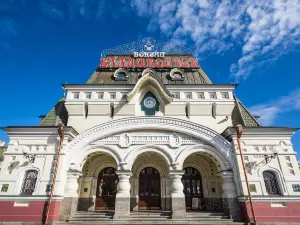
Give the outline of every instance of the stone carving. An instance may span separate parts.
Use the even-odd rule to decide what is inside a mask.
[[[125,133],[123,134],[121,134],[118,139],[119,139],[119,146],[123,148],[126,148],[130,146],[131,144],[131,136],[130,138],[129,134]]]
[[[118,145],[122,148],[127,148],[132,145],[136,145],[147,144],[151,145],[156,144],[167,145],[171,147],[172,148],[177,148],[183,145],[190,145],[203,143],[203,141],[199,140],[187,135],[183,135],[176,133],[170,133],[154,132],[156,133],[148,132],[135,132],[131,133],[127,133],[119,134],[104,138],[96,141],[91,144],[110,145]]]
[[[89,136],[97,132],[106,131],[110,129],[120,129],[123,127],[127,127],[131,125],[138,124],[142,124],[146,125],[148,124],[167,125],[171,127],[169,128],[174,128],[174,126],[182,127],[191,131],[195,131],[200,134],[202,134],[212,139],[214,144],[217,144],[222,149],[232,149],[232,145],[223,137],[219,133],[201,125],[197,124],[187,121],[180,120],[175,118],[171,118],[157,117],[156,118],[150,117],[142,117],[138,118],[134,117],[135,118],[130,118],[122,119],[115,121],[108,122],[92,128],[84,132],[79,135],[72,141],[68,143],[67,148],[70,149],[75,145],[82,140],[84,140]]]

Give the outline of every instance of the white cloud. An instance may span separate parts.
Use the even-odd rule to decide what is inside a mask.
[[[131,5],[137,11],[138,15],[151,17],[151,28],[157,25],[164,34],[171,38],[176,43],[183,39],[188,39],[193,41],[199,54],[211,54],[212,52],[218,54],[229,50],[237,46],[241,46],[241,55],[239,60],[231,65],[231,71],[232,75],[235,80],[246,78],[252,70],[257,67],[262,66],[275,60],[283,54],[286,54],[300,44],[300,0],[235,0],[237,1],[228,0],[132,0]]]
[[[260,116],[259,121],[262,125],[272,125],[278,116],[282,113],[291,111],[296,110],[300,110],[300,88],[291,92],[288,96],[284,96],[277,99],[278,100],[271,101],[267,103],[255,105],[249,108],[249,109],[253,115],[255,115]]]

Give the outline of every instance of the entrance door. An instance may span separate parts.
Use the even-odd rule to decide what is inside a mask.
[[[161,193],[160,176],[159,172],[154,168],[151,167],[147,167],[142,170],[139,175],[139,209],[160,209],[161,207]]]
[[[204,209],[205,207],[203,200],[203,194],[201,178],[199,171],[194,168],[190,167],[188,167],[184,169],[185,173],[182,177],[182,182],[184,186],[184,190],[186,206],[187,209]]]
[[[97,189],[97,193],[95,209],[114,209],[115,205],[115,199],[117,191],[117,188],[118,178],[114,168],[110,167],[106,167],[108,168],[105,168],[100,172],[98,176]]]

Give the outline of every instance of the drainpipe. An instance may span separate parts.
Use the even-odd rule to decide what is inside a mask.
[[[54,191],[56,180],[57,173],[58,169],[61,152],[63,140],[64,138],[64,128],[63,124],[59,124],[57,127],[58,129],[58,133],[60,137],[60,141],[59,143],[57,157],[54,170],[53,173],[53,182],[52,180],[50,195],[45,215],[45,219],[43,224],[47,224],[48,222],[48,220],[50,208],[52,201]]]
[[[238,148],[239,150],[242,163],[242,165],[244,173],[247,189],[250,202],[250,205],[253,219],[254,225],[256,225],[256,219],[253,205],[251,192],[250,191],[248,179],[246,170],[244,160],[243,154],[241,148],[240,139],[242,135],[243,132],[242,125],[238,125],[236,126],[237,138]]]

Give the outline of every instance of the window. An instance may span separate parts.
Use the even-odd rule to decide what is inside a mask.
[[[229,94],[226,92],[221,92],[221,97],[224,99],[229,99]]]
[[[188,99],[192,99],[192,93],[185,93],[185,98]]]
[[[7,192],[8,190],[9,184],[3,184],[1,187],[1,192]]]
[[[285,160],[290,161],[290,157],[289,156],[285,156]]]
[[[97,95],[98,95],[98,99],[103,99],[103,97],[104,93],[102,92],[98,92]]]
[[[179,99],[180,99],[180,93],[178,92],[174,93],[173,94],[174,98]]]
[[[121,94],[121,100],[126,101],[127,99],[127,93],[123,92],[119,93]]]
[[[112,93],[108,93],[110,94],[110,98],[113,99],[117,98],[116,97],[116,93],[114,92],[110,92]]]
[[[86,92],[86,97],[87,99],[91,99],[91,94],[93,93],[89,92],[87,94]]]
[[[180,81],[184,79],[183,71],[179,69],[175,68],[171,70],[170,74],[171,80],[175,80]]]
[[[116,70],[114,74],[114,79],[117,80],[126,81],[128,77],[128,71],[122,68],[120,68]]]
[[[21,194],[26,195],[32,195],[35,189],[36,183],[37,181],[38,171],[34,170],[30,170],[26,172],[25,175],[22,187]]]
[[[300,192],[300,185],[298,184],[293,184],[292,187],[294,192]]]
[[[190,103],[186,103],[185,108],[185,114],[187,118],[190,118]]]
[[[281,192],[278,183],[277,178],[275,173],[271,171],[264,171],[263,173],[263,177],[267,193],[270,195],[281,195]]]
[[[202,92],[198,92],[197,95],[198,98],[200,99],[204,99],[204,93]]]
[[[79,99],[79,93],[78,92],[74,92],[73,95],[74,99]]]
[[[114,104],[112,101],[110,104],[110,117],[113,118],[114,116]]]
[[[214,92],[210,92],[209,95],[211,99],[216,99],[217,97],[216,98],[216,93]]]

